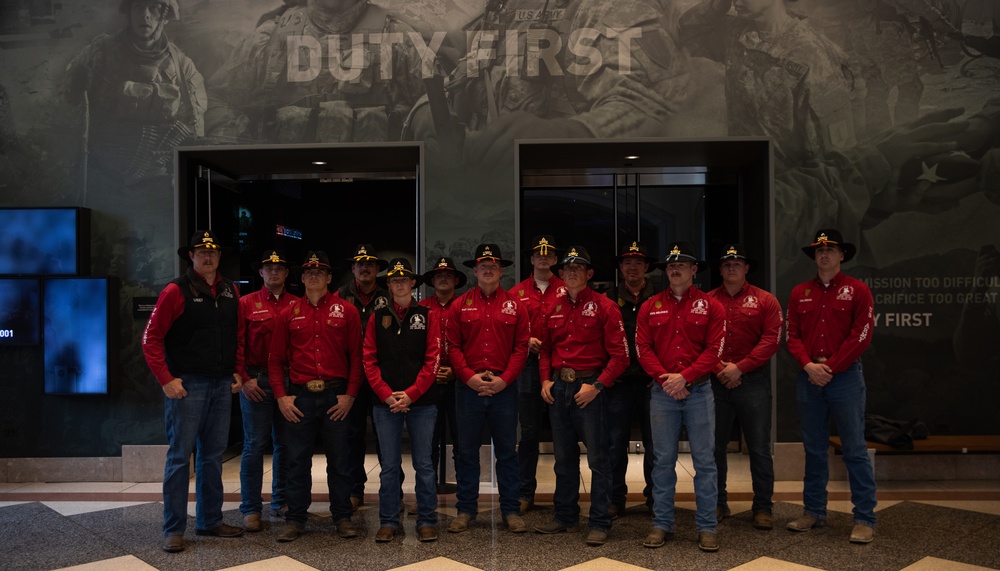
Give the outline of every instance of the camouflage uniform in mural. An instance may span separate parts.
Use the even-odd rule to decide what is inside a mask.
[[[813,25],[834,40],[847,51],[852,61],[852,68],[860,71],[859,86],[864,85],[863,106],[864,112],[855,123],[859,138],[866,140],[895,125],[903,124],[916,119],[924,87],[920,78],[916,52],[918,41],[923,42],[927,48],[936,49],[933,29],[946,33],[958,32],[947,20],[948,6],[941,0],[828,0],[817,5],[811,16]],[[890,90],[896,89],[895,105],[891,114],[889,107]],[[926,23],[926,29],[920,29],[911,18],[917,18]]]
[[[729,136],[770,136],[774,142],[776,170],[784,170],[836,149],[848,148],[855,143],[850,101],[852,79],[847,69],[847,55],[831,41],[814,31],[805,20],[790,17],[776,33],[766,33],[750,20],[726,15],[730,5],[729,1],[707,0],[687,11],[681,18],[681,35],[692,54],[706,57],[725,64],[725,90]]]
[[[545,119],[572,118],[583,125],[592,137],[615,137],[636,134],[662,134],[662,124],[684,94],[687,83],[685,60],[675,41],[671,14],[646,1],[624,3],[570,0],[516,0],[509,5],[503,3],[481,16],[468,56],[463,61],[449,86],[461,119],[471,130],[483,130],[500,117],[520,110]],[[594,50],[578,56],[584,42]],[[628,32],[636,34],[633,40],[622,39]],[[507,38],[516,37],[516,51],[512,43]]]
[[[119,11],[129,17],[129,25],[113,35],[99,35],[74,58],[67,68],[66,97],[73,103],[85,102],[89,115],[89,131],[86,135],[87,152],[106,173],[113,173],[118,181],[131,184],[150,177],[168,174],[174,148],[204,134],[204,116],[207,100],[202,77],[191,60],[163,34],[163,24],[180,16],[176,0],[122,0]],[[159,11],[159,17],[151,28],[144,20],[143,10]]]
[[[364,0],[351,4],[345,0],[304,0],[292,2],[286,7],[264,17],[255,31],[236,48],[226,64],[209,79],[210,105],[207,119],[209,134],[221,139],[283,143],[306,142],[349,142],[398,140],[403,120],[424,91],[421,59],[413,42],[413,29],[379,7]],[[433,68],[427,63],[428,75]]]

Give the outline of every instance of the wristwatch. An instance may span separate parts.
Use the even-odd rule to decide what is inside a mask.
[[[592,385],[598,392],[600,392],[607,388],[604,384],[599,381],[595,381]]]

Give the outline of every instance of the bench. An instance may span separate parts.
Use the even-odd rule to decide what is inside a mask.
[[[940,435],[921,440],[914,440],[914,448],[910,450],[895,449],[887,445],[867,441],[867,448],[874,451],[876,480],[968,480],[995,479],[1000,470],[1000,435]],[[846,479],[846,471],[842,461],[834,461],[833,456],[842,456],[842,444],[839,437],[834,436],[830,438],[831,456],[831,478],[837,480]]]

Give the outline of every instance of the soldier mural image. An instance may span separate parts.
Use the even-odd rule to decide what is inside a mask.
[[[99,35],[67,67],[66,98],[83,106],[85,117],[84,152],[104,171],[123,184],[133,184],[148,178],[167,174],[175,146],[186,144],[204,133],[203,121],[207,100],[202,77],[192,60],[167,38],[164,29],[168,22],[179,19],[178,0],[121,0],[118,12],[126,16],[128,25],[112,35]]]
[[[418,33],[380,7],[363,0],[293,0],[261,18],[257,28],[233,51],[228,62],[209,79],[210,103],[207,121],[210,135],[222,140],[242,142],[256,141],[282,143],[305,142],[389,141],[399,139],[403,121],[425,89],[421,79],[433,75],[434,54],[426,46]]]

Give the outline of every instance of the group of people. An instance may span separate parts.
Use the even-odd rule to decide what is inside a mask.
[[[492,439],[502,519],[512,534],[529,531],[522,515],[534,505],[539,427],[546,406],[551,420],[556,479],[553,520],[534,526],[536,533],[559,533],[579,527],[580,445],[584,443],[591,475],[587,545],[603,545],[626,504],[625,476],[632,418],[640,418],[646,452],[644,494],[652,512],[652,528],[642,545],[657,549],[674,533],[675,470],[682,427],[686,430],[695,472],[696,522],[701,550],[718,551],[717,521],[728,516],[726,448],[735,422],[739,423],[748,448],[753,486],[752,526],[772,530],[773,469],[770,442],[772,403],[769,361],[780,346],[782,310],[774,295],[747,282],[746,275],[758,265],[740,244],[725,244],[717,263],[723,285],[707,293],[694,286],[695,275],[708,267],[689,242],[674,242],[660,260],[638,241],[627,242],[616,259],[623,280],[605,296],[589,287],[596,266],[585,246],[558,249],[551,235],[536,236],[529,251],[533,274],[509,291],[499,286],[505,268],[513,264],[495,244],[480,244],[466,265],[477,279],[474,287],[459,295],[468,278],[449,257],[439,258],[421,275],[406,258],[381,260],[371,245],[361,244],[349,260],[355,280],[332,294],[333,265],[324,251],[310,251],[299,268],[305,296],[297,298],[284,288],[292,266],[279,249],[266,251],[257,265],[264,287],[241,298],[234,284],[219,274],[221,247],[211,230],[198,230],[179,254],[191,262],[188,271],[163,289],[142,341],[148,364],[165,392],[165,426],[169,446],[164,477],[164,551],[183,551],[191,454],[196,453],[196,534],[231,538],[262,529],[262,463],[268,441],[274,441],[270,515],[284,517],[277,541],[293,541],[304,531],[311,498],[311,460],[317,442],[326,456],[331,518],[342,538],[359,536],[351,514],[364,500],[365,427],[370,413],[380,459],[379,524],[375,542],[391,542],[402,528],[402,427],[407,427],[415,477],[417,535],[420,542],[438,539],[435,441],[448,429],[455,445],[457,513],[446,528],[451,534],[467,531],[477,516],[484,428]],[[823,229],[801,250],[816,262],[817,275],[793,289],[788,306],[786,346],[800,365],[797,394],[805,453],[804,514],[786,525],[799,533],[826,524],[829,428],[833,419],[841,438],[855,510],[850,542],[867,543],[874,538],[875,481],[864,438],[865,385],[859,358],[870,342],[873,324],[872,296],[866,285],[840,271],[857,251],[836,229]],[[223,523],[221,466],[233,394],[239,392],[244,432],[241,483],[243,528]],[[666,274],[669,288],[656,293],[647,274],[658,268]],[[434,293],[418,303],[413,290],[425,282]]]

